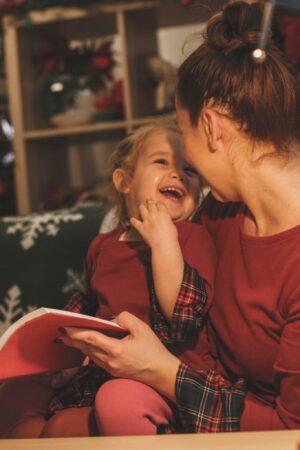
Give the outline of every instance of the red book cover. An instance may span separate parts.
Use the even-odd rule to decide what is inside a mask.
[[[85,356],[79,350],[63,345],[54,344],[53,340],[59,336],[58,327],[77,327],[94,329],[113,337],[120,338],[126,336],[127,331],[113,322],[94,317],[89,316],[62,310],[47,308],[40,308],[31,312],[12,324],[0,338],[0,380],[22,376],[54,371],[80,366]]]

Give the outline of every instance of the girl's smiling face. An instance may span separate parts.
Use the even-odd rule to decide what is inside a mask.
[[[132,176],[128,177],[124,175],[126,179],[126,187],[123,192],[125,196],[126,205],[129,217],[134,217],[139,218],[139,205],[150,199],[156,202],[161,202],[165,204],[173,221],[186,220],[191,216],[197,206],[200,192],[200,178],[194,169],[184,160],[181,136],[177,133],[161,130],[149,135],[140,149],[138,154],[135,168]]]

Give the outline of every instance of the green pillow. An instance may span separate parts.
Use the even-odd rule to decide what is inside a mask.
[[[82,272],[85,256],[90,242],[98,234],[101,223],[106,211],[105,206],[90,206],[88,207],[53,211],[40,214],[31,214],[26,216],[4,217],[0,218],[0,335],[16,320],[31,310],[42,306],[58,308],[63,308],[74,291],[83,287]]]

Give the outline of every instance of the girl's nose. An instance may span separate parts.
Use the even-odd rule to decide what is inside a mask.
[[[184,175],[183,171],[174,168],[174,169],[171,170],[169,176],[172,178],[183,180],[184,179]]]

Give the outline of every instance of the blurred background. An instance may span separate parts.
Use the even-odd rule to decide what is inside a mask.
[[[0,215],[12,215],[89,204],[102,204],[106,202],[105,184],[109,173],[109,155],[118,141],[135,127],[152,121],[160,115],[174,116],[174,95],[177,66],[200,42],[201,34],[209,17],[227,3],[222,0],[134,0],[130,1],[82,0],[0,0],[1,31],[0,36]],[[300,0],[281,0],[275,3],[272,27],[276,43],[300,71]]]

